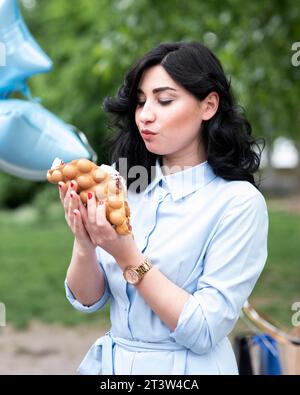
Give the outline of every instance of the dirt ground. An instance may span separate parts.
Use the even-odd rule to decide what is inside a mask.
[[[0,375],[39,375],[43,374],[50,375],[72,375],[76,374],[76,369],[86,353],[95,340],[106,332],[108,328],[97,328],[93,326],[79,326],[68,328],[58,325],[49,325],[33,322],[27,330],[23,331],[18,331],[8,325],[0,328]]]
[[[300,214],[300,192],[292,195],[288,197],[273,199],[268,202],[268,206],[271,207],[277,208],[286,212]]]

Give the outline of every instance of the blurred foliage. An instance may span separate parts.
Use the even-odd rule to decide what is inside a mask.
[[[232,0],[201,2],[197,0],[182,1],[178,0],[87,0],[75,0],[71,2],[67,0],[36,0],[35,7],[28,9],[24,8],[23,14],[33,34],[54,62],[54,68],[50,73],[31,79],[32,93],[42,98],[44,105],[67,121],[72,122],[86,132],[98,153],[105,158],[105,153],[101,151],[101,142],[106,129],[104,116],[101,107],[103,98],[107,95],[113,95],[122,81],[125,72],[135,60],[160,42],[182,40],[198,40],[212,49],[221,60],[227,73],[232,76],[233,87],[239,99],[245,107],[257,134],[269,134],[273,138],[277,135],[286,134],[298,139],[300,131],[294,127],[299,123],[298,89],[300,81],[300,69],[291,65],[292,43],[300,40],[300,8],[298,2],[288,0],[284,2],[277,0],[270,2],[253,1],[241,4],[239,0]]]
[[[50,214],[49,205],[58,201],[59,194],[57,186],[55,186],[51,184],[45,184],[41,190],[35,196],[33,200],[33,204],[36,210],[37,214],[37,219],[41,222],[43,222],[49,219]]]
[[[20,328],[25,327],[34,319],[48,323],[53,322],[58,322],[68,325],[80,323],[89,323],[96,322],[105,324],[109,323],[109,308],[108,304],[99,315],[83,314],[70,307],[64,291],[64,281],[71,254],[74,237],[65,222],[62,205],[57,203],[47,205],[45,217],[41,218],[41,212],[31,206],[24,206],[15,210],[0,211],[0,233],[1,237],[0,250],[0,301],[6,305],[6,322]],[[45,193],[44,189],[41,194]]]
[[[265,2],[257,0],[242,3],[238,0],[211,0],[207,2],[196,0],[138,0],[22,0],[22,13],[31,32],[41,46],[54,62],[54,67],[49,73],[33,77],[29,82],[33,97],[41,97],[44,106],[67,122],[72,123],[85,132],[93,148],[98,152],[98,163],[109,163],[109,148],[104,141],[110,133],[102,107],[104,96],[115,95],[125,73],[134,61],[160,42],[183,40],[198,40],[213,50],[223,63],[225,71],[231,78],[238,102],[243,105],[252,124],[255,136],[264,136],[270,144],[278,135],[285,135],[295,140],[300,139],[298,94],[300,79],[300,67],[294,67],[291,62],[292,53],[292,43],[300,40],[300,6],[293,0]]]
[[[41,188],[44,183],[40,182],[39,183],[26,180],[9,175],[0,171],[0,207],[12,208],[12,209],[32,200],[35,195]]]

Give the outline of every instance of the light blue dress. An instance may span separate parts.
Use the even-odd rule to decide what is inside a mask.
[[[171,281],[188,292],[190,296],[182,311],[176,328],[173,332],[152,310],[135,288],[124,280],[122,272],[112,256],[102,249],[97,247],[99,264],[105,274],[106,288],[100,300],[91,306],[84,306],[78,302],[65,282],[67,298],[76,309],[85,312],[93,312],[102,308],[110,298],[111,329],[106,335],[98,339],[88,352],[78,369],[78,374],[196,374],[238,374],[236,360],[230,343],[227,337],[234,327],[243,304],[250,294],[264,266],[267,256],[268,215],[264,196],[248,181],[227,181],[215,175],[210,165],[205,162],[191,168],[168,175],[164,175],[157,159],[155,178],[140,195],[128,190],[128,200],[132,212],[131,219],[135,240],[141,252],[150,258],[153,264]]]

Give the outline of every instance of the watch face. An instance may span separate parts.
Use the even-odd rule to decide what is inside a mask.
[[[126,279],[130,284],[134,284],[138,282],[139,281],[139,277],[137,273],[133,270],[131,269],[127,269],[124,274],[125,274]]]

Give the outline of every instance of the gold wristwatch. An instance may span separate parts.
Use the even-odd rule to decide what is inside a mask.
[[[127,266],[124,271],[123,274],[124,277],[127,282],[133,285],[137,285],[148,271],[151,269],[152,265],[149,259],[146,257],[144,261],[141,265],[137,266]]]

